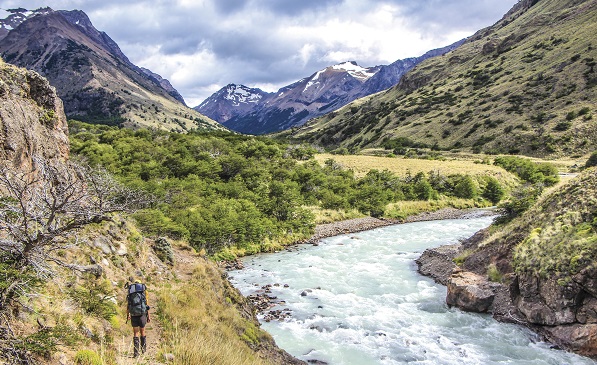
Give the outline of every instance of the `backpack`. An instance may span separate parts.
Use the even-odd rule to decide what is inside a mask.
[[[128,287],[128,293],[127,297],[128,305],[128,309],[131,316],[140,316],[144,315],[147,311],[147,306],[145,294],[146,286],[143,284],[136,283],[132,284]]]

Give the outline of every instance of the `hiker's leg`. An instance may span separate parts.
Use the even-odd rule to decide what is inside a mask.
[[[140,337],[140,341],[141,353],[145,353],[146,351],[146,336],[142,334]]]
[[[134,336],[133,339],[134,351],[133,355],[134,357],[138,357],[139,356],[140,346],[140,342],[139,335],[141,331],[141,328],[139,327],[133,327]]]
[[[142,353],[146,353],[146,342],[145,327],[147,323],[147,315],[145,314],[141,316],[140,315],[138,326],[139,324],[140,344],[140,348]]]

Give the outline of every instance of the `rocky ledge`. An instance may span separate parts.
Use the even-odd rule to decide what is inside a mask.
[[[487,275],[476,272],[463,270],[455,263],[462,254],[479,244],[487,235],[487,230],[482,230],[469,239],[458,244],[441,246],[437,248],[427,249],[416,261],[419,273],[432,278],[447,287],[446,304],[465,311],[492,314],[495,319],[504,322],[516,323],[527,327],[542,335],[544,339],[558,347],[591,357],[597,357],[597,302],[587,289],[591,285],[585,285],[583,290],[573,290],[572,285],[562,286],[552,281],[541,281],[536,278],[511,273],[504,275],[499,283],[490,281]],[[597,273],[582,276],[597,278]]]

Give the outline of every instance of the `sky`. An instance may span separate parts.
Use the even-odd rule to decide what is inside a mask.
[[[230,83],[241,84],[271,92],[306,77],[328,66],[347,61],[355,61],[363,67],[389,64],[400,59],[419,56],[430,50],[451,44],[497,22],[518,0],[169,0],[24,0],[20,1],[0,0],[0,9],[22,8],[33,9],[48,6],[55,10],[83,10],[98,30],[106,32],[120,47],[126,56],[136,65],[147,68],[168,79],[181,94],[189,106],[195,107],[216,91]]]

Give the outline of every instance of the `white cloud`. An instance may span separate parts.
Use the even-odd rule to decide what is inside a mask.
[[[239,83],[271,91],[309,75],[329,65],[353,59],[363,66],[388,64],[402,58],[418,56],[431,49],[445,46],[472,34],[477,30],[498,20],[517,0],[453,0],[449,2],[433,0],[202,0],[129,0],[125,2],[118,0],[55,0],[49,4],[42,0],[19,1],[4,0],[1,8],[24,7],[35,8],[48,5],[57,10],[81,9],[87,13],[96,27],[114,39],[133,63],[150,69],[168,79],[183,96],[189,105],[197,105],[215,91],[229,83]]]

